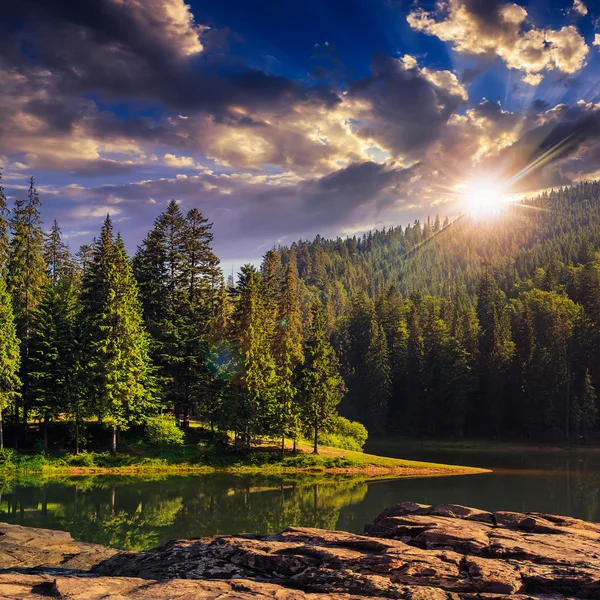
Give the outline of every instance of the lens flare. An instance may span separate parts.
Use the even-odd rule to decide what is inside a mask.
[[[494,216],[501,212],[506,205],[508,201],[505,191],[505,187],[501,182],[488,178],[478,178],[468,183],[465,187],[464,191],[465,203],[467,212],[474,216],[483,218]]]

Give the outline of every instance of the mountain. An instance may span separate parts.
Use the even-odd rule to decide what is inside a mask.
[[[556,190],[525,201],[510,204],[498,215],[480,219],[467,215],[443,223],[437,218],[385,230],[369,232],[361,237],[330,240],[318,236],[312,241],[301,241],[280,249],[282,261],[286,263],[292,250],[296,253],[299,275],[306,287],[305,292],[310,297],[319,289],[330,298],[338,316],[343,314],[350,298],[360,290],[373,298],[392,285],[405,296],[414,291],[446,297],[475,294],[483,265],[489,263],[500,288],[510,295],[525,280],[535,277],[537,270],[557,261],[567,266],[586,263],[600,247],[600,182],[594,181]]]

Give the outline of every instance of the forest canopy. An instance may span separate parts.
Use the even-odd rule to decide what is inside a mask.
[[[87,424],[97,419],[112,432],[112,450],[116,452],[118,432],[146,423],[156,439],[180,440],[169,415],[185,430],[194,416],[213,430],[234,431],[236,447],[248,450],[259,436],[280,440],[310,438],[316,447],[325,440],[366,439],[364,428],[339,416],[364,424],[371,435],[452,436],[514,436],[535,439],[586,439],[597,424],[596,388],[600,374],[600,183],[591,182],[542,194],[533,200],[513,204],[492,219],[478,220],[465,215],[453,221],[437,218],[345,239],[302,241],[267,252],[260,268],[247,264],[227,283],[212,248],[212,225],[196,207],[184,212],[176,200],[168,204],[131,258],[108,216],[94,241],[73,254],[55,221],[47,231],[42,221],[41,202],[32,178],[26,195],[9,206],[0,186],[0,408],[11,425],[40,421],[46,448],[48,425],[58,420],[70,423],[74,448],[84,443]]]

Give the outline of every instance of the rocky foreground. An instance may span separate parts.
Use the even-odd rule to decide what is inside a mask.
[[[455,505],[428,506],[412,503],[400,503],[383,512],[362,535],[306,528],[290,528],[275,536],[239,535],[175,541],[147,552],[118,552],[95,545],[75,542],[68,533],[0,524],[0,599],[39,599],[51,597],[74,600],[119,599],[151,600],[160,599],[229,599],[270,598],[280,600],[304,600],[390,598],[421,600],[476,600],[509,598],[517,600],[559,598],[600,599],[600,525],[575,519],[535,513],[487,512]]]

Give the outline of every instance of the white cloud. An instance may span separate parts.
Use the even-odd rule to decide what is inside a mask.
[[[499,4],[494,12],[487,11],[480,14],[473,8],[479,5],[468,4],[463,0],[449,0],[448,4],[441,4],[436,11],[429,11],[419,8],[409,13],[407,20],[413,29],[435,36],[444,41],[450,42],[457,52],[479,55],[494,54],[503,59],[509,68],[524,71],[524,81],[536,86],[547,71],[557,70],[570,75],[583,67],[588,50],[587,45],[575,26],[565,26],[559,30],[547,29],[538,29],[528,23],[528,12],[522,7],[513,3]]]
[[[582,16],[583,16],[587,15],[588,11],[587,7],[586,6],[582,0],[574,0],[574,4],[573,5],[572,10]]]

